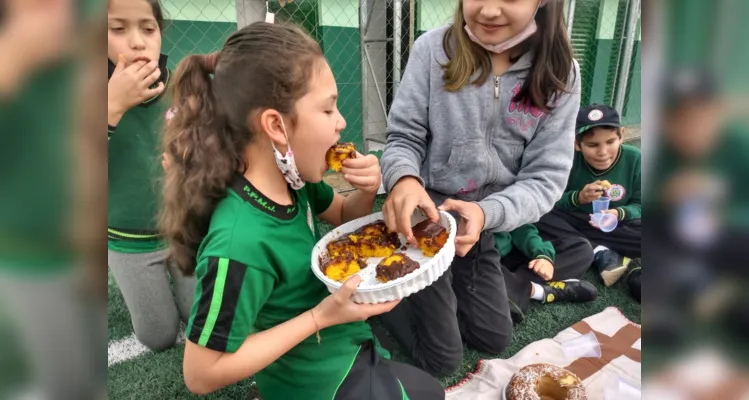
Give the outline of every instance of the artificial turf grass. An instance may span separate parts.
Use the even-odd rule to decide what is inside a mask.
[[[110,271],[108,271],[108,302],[107,306],[108,312],[108,342],[125,338],[133,333],[129,312],[127,308],[123,297]]]
[[[597,274],[590,270],[582,277],[594,284],[599,292],[596,301],[580,304],[556,304],[544,305],[534,302],[526,313],[525,320],[514,328],[512,344],[500,354],[483,354],[469,347],[464,347],[464,355],[461,367],[455,374],[439,380],[447,388],[459,382],[469,373],[474,371],[480,359],[495,358],[508,358],[527,345],[535,341],[553,337],[559,332],[584,318],[597,313],[609,306],[618,307],[623,314],[633,322],[640,324],[640,305],[628,295],[625,276],[611,288],[605,288]],[[133,399],[198,398],[188,391],[184,384],[182,374],[182,356],[185,345],[179,345],[162,353],[149,353],[109,368],[108,392],[111,399]],[[114,282],[110,279],[109,292],[109,341],[129,336],[132,331],[128,313],[121,295]],[[224,399],[247,398],[251,383],[249,379],[204,397],[210,399]],[[410,361],[396,345],[393,351],[393,359],[405,362]],[[333,227],[321,221],[318,226],[321,236],[330,231]],[[377,196],[374,212],[379,212],[386,196]]]
[[[467,372],[474,371],[479,360],[483,358],[508,358],[530,343],[541,339],[553,337],[560,331],[588,316],[599,312],[608,306],[617,306],[627,318],[636,323],[640,322],[640,306],[626,294],[626,285],[620,282],[610,288],[604,288],[592,272],[588,272],[585,277],[596,285],[599,291],[599,297],[593,302],[582,304],[572,304],[534,305],[529,309],[523,322],[515,327],[511,344],[504,352],[498,355],[482,354],[466,346],[463,361],[459,371],[451,376],[440,380],[445,387],[452,386],[464,378]],[[138,358],[121,363],[109,368],[108,392],[111,399],[134,399],[195,398],[184,385],[181,369],[184,345],[179,345],[162,353],[148,353]],[[250,388],[250,379],[216,392],[205,398],[211,399],[225,399],[246,398]],[[393,353],[393,359],[407,362],[408,358],[396,347]]]
[[[148,353],[142,356],[113,366],[109,368],[107,388],[109,399],[115,399],[119,400],[128,399],[138,400],[143,399],[185,399],[190,398],[213,399],[247,399],[251,383],[249,379],[215,392],[206,396],[197,396],[190,393],[184,383],[182,372],[182,359],[185,345],[181,344],[165,351],[156,353]]]

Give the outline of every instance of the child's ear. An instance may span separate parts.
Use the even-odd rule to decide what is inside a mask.
[[[576,139],[574,147],[577,152],[581,151],[581,149],[578,141]]]
[[[265,134],[277,145],[288,145],[287,136],[285,133],[281,115],[277,110],[271,109],[265,109],[258,117],[258,123],[260,127],[260,132]]]
[[[620,129],[620,135],[621,139],[625,139],[624,138],[626,135],[626,128],[622,126]]]

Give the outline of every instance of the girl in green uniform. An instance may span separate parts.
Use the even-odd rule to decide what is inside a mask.
[[[372,154],[345,161],[343,171],[346,180],[358,190],[344,198],[321,181],[326,170],[325,152],[338,141],[346,124],[336,105],[338,93],[335,79],[316,42],[296,27],[255,22],[230,36],[219,53],[206,56],[192,55],[179,64],[172,87],[176,113],[166,130],[166,175],[162,227],[171,244],[171,255],[185,272],[195,272],[198,281],[188,326],[183,368],[186,385],[194,393],[205,394],[253,376],[264,399],[444,399],[444,391],[437,381],[416,368],[388,360],[389,356],[378,344],[364,319],[391,310],[395,303],[360,305],[349,300],[361,278],[351,277],[340,290],[331,295],[310,269],[311,252],[319,237],[316,225],[317,216],[335,226],[371,213],[381,178],[378,160]]]
[[[163,17],[158,0],[108,0],[108,127],[109,143],[108,168],[108,265],[122,293],[130,314],[135,335],[145,345],[153,350],[163,350],[173,346],[179,331],[180,315],[186,322],[195,286],[195,277],[184,276],[175,266],[165,263],[166,245],[156,230],[156,215],[158,207],[158,188],[161,174],[160,155],[160,133],[168,107],[168,101],[162,96],[170,80],[170,72],[166,66],[166,55],[160,54]],[[176,295],[171,290],[169,277],[173,278]]]

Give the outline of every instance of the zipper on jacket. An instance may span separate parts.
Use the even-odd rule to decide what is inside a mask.
[[[486,136],[486,147],[488,154],[488,165],[489,169],[486,184],[487,186],[493,184],[497,179],[498,174],[497,170],[499,167],[496,161],[498,159],[498,155],[493,147],[492,134],[497,124],[501,114],[500,109],[501,105],[499,93],[500,76],[494,76],[493,80],[494,82],[494,93],[495,103],[492,108],[492,114],[490,117],[489,129]]]

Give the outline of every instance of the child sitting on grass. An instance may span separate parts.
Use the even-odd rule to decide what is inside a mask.
[[[565,242],[582,237],[597,245],[593,262],[607,287],[612,285],[624,275],[632,258],[640,258],[641,226],[641,153],[638,148],[622,144],[623,129],[620,123],[618,112],[612,107],[605,105],[591,105],[580,109],[577,118],[575,144],[576,154],[564,194],[550,213],[542,217],[537,225],[542,235]],[[593,202],[605,195],[610,200],[609,207],[602,213],[613,214],[618,220],[618,225],[613,231],[606,233],[590,222]]]
[[[526,224],[510,232],[494,233],[496,246],[501,255],[501,265],[505,279],[505,284],[510,302],[512,319],[516,323],[521,322],[532,298],[545,304],[559,302],[586,302],[596,300],[598,290],[590,283],[579,279],[592,263],[593,257],[592,247],[586,238],[578,237],[562,240],[544,241],[534,224]]]

